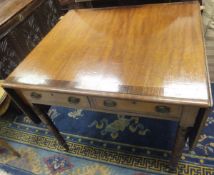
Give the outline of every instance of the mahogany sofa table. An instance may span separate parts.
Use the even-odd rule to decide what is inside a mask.
[[[176,167],[185,143],[188,137],[190,148],[193,148],[203,127],[209,110],[212,105],[212,100],[204,46],[199,4],[194,2],[161,4],[103,9],[94,9],[74,10],[67,13],[63,18],[44,39],[25,59],[3,83],[3,87],[17,104],[34,122],[39,123],[41,119],[55,135],[60,143],[67,149],[69,149],[63,138],[48,116],[40,110],[40,104],[53,105],[59,105],[74,108],[78,108],[115,113],[120,113],[137,116],[143,116],[178,121],[179,125],[170,163],[170,167]]]

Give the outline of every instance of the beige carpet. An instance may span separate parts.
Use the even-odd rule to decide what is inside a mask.
[[[205,8],[203,12],[203,21],[204,25],[205,39],[206,50],[208,62],[208,66],[210,75],[211,82],[214,82],[214,0],[205,0],[204,3]]]

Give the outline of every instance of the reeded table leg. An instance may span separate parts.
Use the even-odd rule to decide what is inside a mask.
[[[35,104],[31,104],[31,106],[35,112],[37,114],[44,124],[46,124],[47,128],[52,132],[57,139],[60,144],[61,144],[68,152],[69,148],[66,142],[56,127],[53,123],[48,115],[40,109],[40,105]]]
[[[42,122],[47,125],[48,129],[52,132],[57,139],[60,144],[61,144],[68,152],[69,148],[64,139],[61,135],[58,130],[49,117],[46,113],[39,109],[39,105],[33,104],[29,104],[29,105],[25,102],[20,97],[16,92],[15,90],[7,88],[5,88],[5,90],[18,107],[35,123],[38,124]]]
[[[175,170],[178,164],[178,160],[179,161],[182,154],[183,149],[185,145],[186,140],[187,136],[186,138],[188,131],[188,127],[178,126],[176,137],[175,144],[172,152],[171,159],[169,165],[170,170]]]
[[[178,163],[182,154],[183,149],[185,145],[186,141],[189,136],[189,129],[193,127],[198,114],[200,108],[195,106],[184,106],[183,109],[176,135],[176,137],[174,145],[172,152],[171,159],[169,165],[170,170],[176,170]]]
[[[16,105],[21,109],[23,113],[29,117],[33,122],[37,124],[41,123],[41,121],[36,114],[29,105],[24,102],[16,92],[15,90],[7,88],[4,88],[4,89],[11,98]]]

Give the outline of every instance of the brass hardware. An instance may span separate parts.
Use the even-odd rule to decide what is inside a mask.
[[[111,100],[104,100],[104,106],[109,107],[115,107],[117,104],[115,101]]]
[[[32,98],[36,99],[40,99],[42,96],[42,95],[36,92],[32,92],[31,95]]]
[[[170,108],[167,106],[156,106],[155,109],[156,112],[160,113],[164,113],[165,114],[170,112]]]
[[[80,98],[74,97],[68,97],[68,102],[72,104],[78,104],[80,102]]]

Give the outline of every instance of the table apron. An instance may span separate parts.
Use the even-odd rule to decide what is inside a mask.
[[[49,105],[54,105],[66,107],[70,108],[81,109],[96,111],[111,113],[121,114],[141,117],[142,116],[150,118],[155,118],[168,120],[179,121],[184,125],[193,126],[199,107],[186,106],[174,104],[170,104],[150,102],[139,101],[133,100],[124,100],[106,97],[100,97],[88,96],[73,94],[46,92],[42,91],[22,90],[18,90],[21,95],[28,101],[31,103]]]

